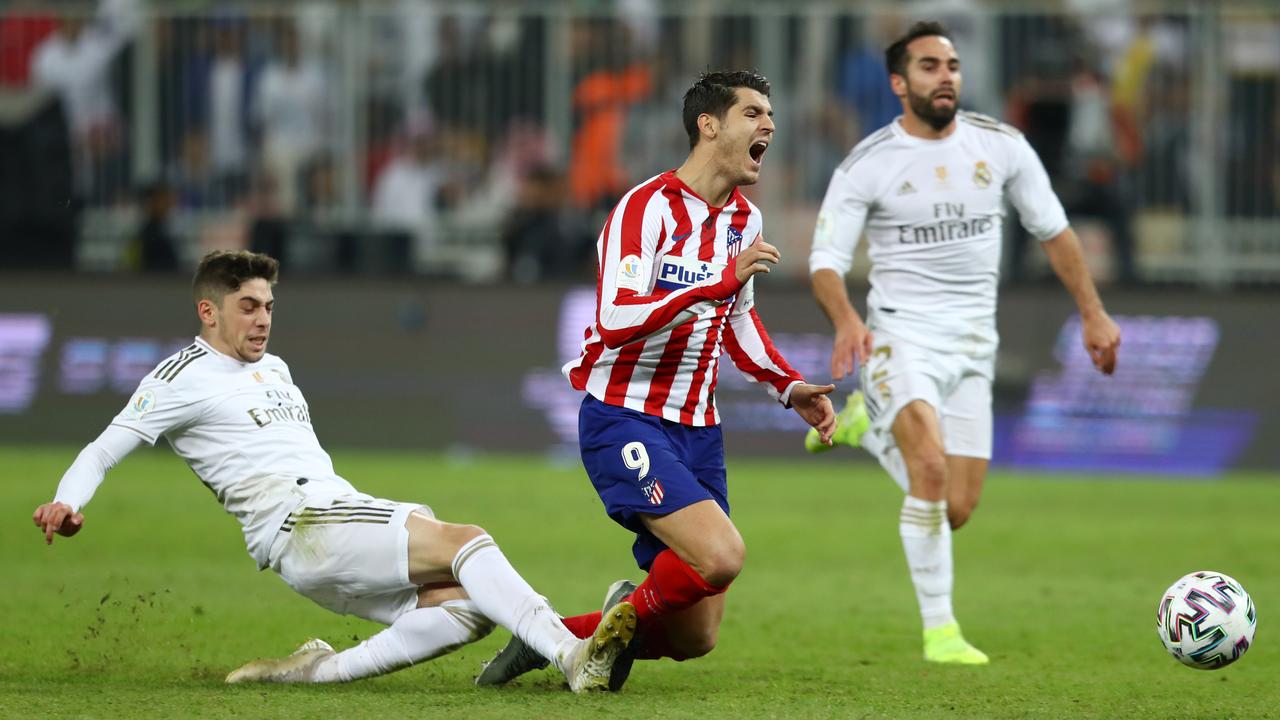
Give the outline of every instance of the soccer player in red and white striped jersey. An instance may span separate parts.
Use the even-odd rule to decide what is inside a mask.
[[[749,380],[763,384],[773,398],[796,412],[828,442],[836,421],[828,395],[835,387],[808,384],[775,349],[755,308],[754,277],[781,259],[777,249],[763,240],[761,213],[737,188],[755,183],[774,130],[768,80],[753,71],[705,73],[685,94],[683,118],[692,151],[682,166],[649,179],[628,192],[611,213],[598,241],[597,313],[585,336],[582,355],[563,368],[574,388],[587,392],[579,416],[579,443],[585,467],[611,518],[636,534],[632,554],[649,576],[627,596],[637,610],[638,628],[634,657],[684,659],[704,655],[714,647],[724,605],[723,594],[742,568],[745,547],[729,516],[722,440],[714,397],[718,359],[724,351]],[[479,684],[500,684],[536,666],[537,658],[514,639],[476,678]],[[596,629],[600,611],[565,619],[565,624],[580,637]],[[631,665],[619,659],[610,688],[619,688]]]

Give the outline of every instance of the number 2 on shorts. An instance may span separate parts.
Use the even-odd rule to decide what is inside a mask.
[[[643,443],[637,441],[633,441],[625,445],[622,449],[621,453],[623,461],[627,468],[639,471],[638,478],[642,479],[649,473],[650,467],[650,460],[646,449]]]

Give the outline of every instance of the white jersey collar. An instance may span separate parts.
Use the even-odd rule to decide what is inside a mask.
[[[195,338],[195,344],[206,350],[214,356],[223,361],[233,363],[239,367],[250,367],[255,366],[263,361],[268,356],[266,352],[259,361],[251,363],[245,362],[219,351],[197,334]]]
[[[930,139],[918,137],[908,133],[902,125],[903,116],[899,114],[890,124],[891,130],[899,140],[906,144],[916,146],[941,147],[957,141],[957,139],[963,131],[963,124],[956,120],[956,129],[949,135],[940,139]]]

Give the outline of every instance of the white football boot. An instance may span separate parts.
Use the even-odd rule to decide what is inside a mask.
[[[321,661],[335,654],[335,650],[325,641],[318,639],[310,639],[290,655],[284,658],[254,660],[231,672],[224,681],[228,684],[255,682],[284,683],[310,683],[316,667]]]

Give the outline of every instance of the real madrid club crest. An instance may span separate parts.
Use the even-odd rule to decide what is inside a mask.
[[[992,183],[992,174],[985,161],[980,161],[976,163],[973,179],[976,186],[980,188],[986,188]]]

